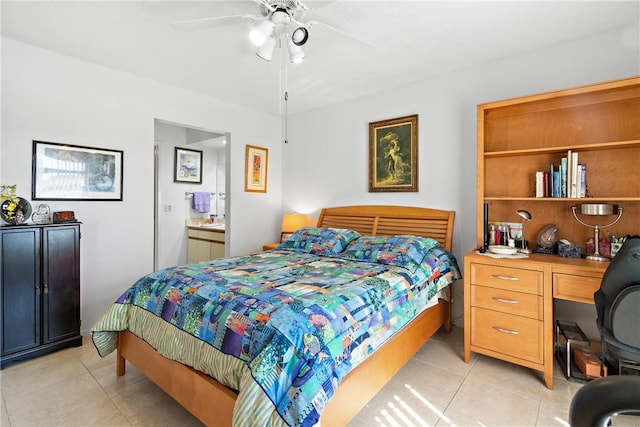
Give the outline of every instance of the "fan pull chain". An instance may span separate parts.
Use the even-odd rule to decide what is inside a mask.
[[[288,90],[284,92],[285,112],[285,134],[284,143],[287,144],[288,142]]]
[[[281,54],[281,68],[284,72],[284,143],[288,145],[288,64],[284,54]],[[283,51],[282,47],[280,51]]]

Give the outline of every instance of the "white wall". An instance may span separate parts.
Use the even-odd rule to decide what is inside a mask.
[[[454,252],[462,268],[463,254],[475,247],[476,192],[476,106],[480,103],[631,76],[640,74],[640,58],[638,46],[626,44],[620,30],[529,53],[388,91],[292,116],[289,121],[289,144],[283,147],[283,206],[285,211],[311,212],[317,214],[322,207],[355,204],[401,204],[455,210]],[[368,123],[411,114],[419,114],[419,193],[368,193]],[[561,307],[557,315],[583,319],[585,333],[598,336],[593,320],[595,313],[592,306],[576,303]],[[455,284],[453,314],[456,324],[462,325],[462,281]],[[513,221],[519,220],[514,212]]]
[[[620,32],[610,32],[432,79],[406,87],[296,115],[289,118],[289,144],[281,145],[279,118],[80,61],[3,38],[2,44],[2,130],[0,183],[18,185],[19,196],[29,198],[31,183],[31,141],[35,139],[124,150],[124,202],[50,202],[53,210],[74,210],[83,223],[81,262],[83,332],[89,328],[108,305],[133,281],[152,269],[153,207],[153,148],[154,118],[204,129],[221,129],[231,133],[231,147],[228,162],[231,192],[225,201],[232,207],[228,225],[231,232],[230,256],[257,250],[265,243],[277,240],[281,211],[294,211],[317,215],[321,207],[351,204],[403,204],[456,210],[457,216],[454,237],[454,252],[459,259],[475,245],[475,199],[476,107],[479,103],[640,74],[638,47],[623,44]],[[419,113],[419,193],[368,193],[368,122]],[[244,148],[247,143],[269,148],[268,193],[244,193]],[[593,306],[572,304],[558,313],[586,318],[583,328],[592,337]],[[461,282],[455,285],[454,318],[462,314]]]
[[[153,254],[153,175],[154,119],[187,124],[203,129],[223,129],[231,134],[228,162],[231,194],[226,198],[231,210],[229,224],[231,239],[228,249],[232,255],[260,250],[262,245],[275,239],[281,208],[281,124],[280,118],[64,56],[7,39],[2,39],[2,141],[0,147],[0,182],[5,185],[16,184],[20,196],[30,199],[32,140],[38,140],[124,150],[124,200],[120,202],[72,201],[47,202],[53,210],[73,210],[82,223],[81,260],[81,309],[82,329],[85,334],[100,315],[131,283],[152,270]],[[268,194],[243,192],[245,144],[269,148]]]

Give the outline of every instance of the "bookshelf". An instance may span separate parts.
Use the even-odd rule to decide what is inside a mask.
[[[558,236],[581,246],[592,236],[592,230],[579,224],[570,212],[573,205],[584,203],[616,203],[623,207],[624,213],[620,221],[609,231],[623,235],[640,233],[640,127],[640,76],[624,79],[478,105],[477,246],[483,245],[483,203],[489,203],[489,221],[521,222],[515,211],[525,209],[532,213],[532,220],[527,225],[527,238],[533,248],[538,232],[547,224],[552,223],[558,225]],[[587,164],[587,198],[558,197],[536,197],[535,177],[536,171],[548,171],[551,163],[557,167],[570,150],[578,153],[580,163]],[[603,216],[602,224],[611,219]]]
[[[601,236],[608,231],[623,235],[640,233],[640,76],[631,78],[478,105],[477,198],[476,248],[484,244],[484,203],[488,204],[489,222],[523,222],[515,212],[522,209],[530,212],[532,219],[527,222],[525,237],[533,250],[538,232],[546,225],[552,223],[558,227],[558,238],[583,246],[593,235],[593,230],[580,224],[573,216],[572,206],[584,203],[611,203],[621,205],[624,211],[621,219],[611,230],[601,229]],[[564,300],[590,304],[609,263],[584,259],[563,258],[557,255],[532,253],[528,258],[512,259],[495,259],[471,251],[464,256],[464,360],[469,361],[473,351],[543,372],[545,385],[552,390],[554,381],[554,300]],[[557,166],[570,150],[578,153],[579,162],[587,165],[587,198],[535,197],[535,172],[549,170],[551,162]],[[609,223],[613,218],[609,216],[594,217],[594,223],[601,225]]]

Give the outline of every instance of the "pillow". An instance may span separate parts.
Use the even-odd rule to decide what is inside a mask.
[[[344,252],[340,254],[341,257],[351,259],[398,266],[402,267],[414,272],[425,257],[429,250],[439,246],[439,242],[431,238],[406,235],[400,235],[396,236],[363,236],[351,243]]]
[[[310,227],[303,227],[297,231],[288,239],[280,243],[276,249],[288,250],[298,252],[302,252],[320,255],[329,256],[337,254],[341,252],[348,246],[350,242],[360,237],[359,233],[355,231],[347,229],[324,228]]]

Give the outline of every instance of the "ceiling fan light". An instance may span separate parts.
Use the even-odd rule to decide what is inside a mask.
[[[290,61],[295,64],[300,63],[304,60],[305,56],[305,53],[302,51],[299,52],[293,55],[290,55]]]
[[[271,61],[276,43],[274,37],[269,37],[261,47],[259,47],[256,53],[257,56],[266,61]]]
[[[305,44],[307,42],[309,35],[307,28],[303,27],[297,27],[293,32],[291,36],[291,39],[293,43],[297,46],[301,46]]]
[[[249,35],[250,39],[254,45],[259,46],[263,46],[271,36],[274,30],[274,24],[270,20],[266,20],[250,31]]]
[[[305,57],[305,55],[302,49],[291,40],[293,39],[288,39],[287,44],[289,52],[290,61],[293,63],[300,63]]]

